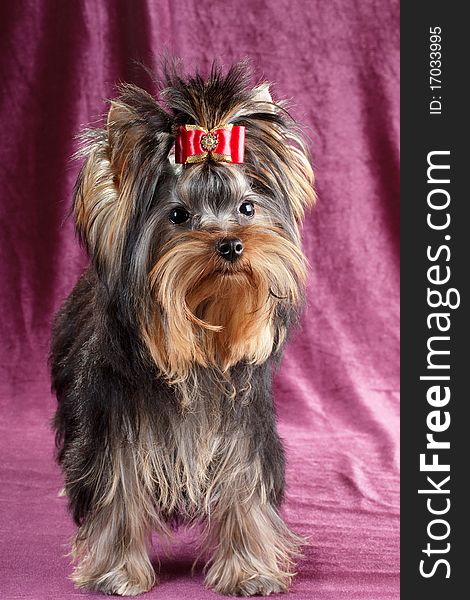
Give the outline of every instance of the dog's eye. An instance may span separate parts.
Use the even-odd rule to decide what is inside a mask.
[[[255,209],[253,203],[249,201],[244,201],[240,206],[239,208],[239,212],[245,216],[249,217],[253,217],[255,213]]]
[[[190,217],[190,213],[183,208],[175,208],[170,212],[169,217],[169,219],[172,223],[177,224],[181,224],[186,222]]]

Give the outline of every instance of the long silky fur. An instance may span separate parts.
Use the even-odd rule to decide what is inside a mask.
[[[55,318],[50,361],[53,385],[59,401],[55,421],[58,460],[64,470],[66,494],[78,529],[72,545],[76,567],[73,577],[76,585],[112,594],[133,595],[151,588],[156,579],[148,555],[152,530],[169,539],[174,524],[205,522],[205,553],[208,557],[207,584],[222,593],[245,595],[287,590],[301,539],[287,529],[277,511],[284,493],[284,452],[276,431],[272,395],[272,368],[278,363],[288,332],[301,311],[305,281],[305,260],[300,249],[299,228],[305,208],[314,202],[313,177],[302,134],[282,103],[272,103],[265,86],[251,87],[251,74],[245,62],[234,66],[225,75],[215,66],[208,78],[185,76],[176,63],[165,63],[157,99],[131,85],[122,86],[120,96],[111,102],[106,127],[84,133],[84,163],[75,188],[73,207],[77,231],[90,256],[90,265]],[[246,162],[242,165],[218,164],[211,161],[187,167],[175,167],[170,156],[178,126],[187,122],[211,128],[228,123],[246,126]],[[231,266],[215,253],[215,242],[228,235],[240,237],[245,247],[242,258]],[[183,206],[193,215],[188,223],[177,227],[167,217],[175,206]],[[254,220],[243,220],[237,208],[247,199],[256,205]]]

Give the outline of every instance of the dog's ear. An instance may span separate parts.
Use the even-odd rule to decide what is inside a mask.
[[[111,145],[116,139],[116,134],[124,129],[128,129],[131,124],[135,122],[136,116],[130,107],[117,100],[110,100],[110,106],[107,117],[107,127]]]
[[[105,128],[86,131],[83,136],[84,146],[81,155],[87,158],[79,176],[74,193],[74,211],[77,230],[91,257],[100,269],[109,270],[117,266],[121,259],[126,235],[133,216],[146,210],[168,164],[168,154],[173,142],[170,119],[152,96],[135,86],[123,86],[119,97],[111,102]]]
[[[252,101],[257,102],[262,102],[272,104],[273,102],[270,91],[269,87],[269,83],[265,82],[265,83],[258,85],[253,91],[254,95],[253,96]]]
[[[261,84],[256,87],[252,90],[253,95],[249,104],[253,107],[258,111],[267,114],[276,114],[279,108],[273,100],[270,91],[270,84],[266,82]]]
[[[117,100],[113,100],[110,104],[107,119],[107,126],[106,126],[108,138],[110,163],[115,176],[115,181],[118,185],[121,181],[127,165],[137,148],[139,143],[145,135],[146,129],[144,121],[128,106]]]
[[[314,204],[316,198],[313,186],[314,178],[307,146],[302,132],[287,110],[287,101],[273,101],[268,83],[264,83],[254,88],[250,100],[236,116],[246,127],[246,138],[247,158],[246,171],[253,179],[255,184],[259,184],[268,191],[278,190],[284,206],[287,201],[296,222],[301,222],[304,217],[305,208]],[[280,200],[278,207],[282,208]]]
[[[314,173],[312,168],[309,150],[302,131],[294,121],[284,120],[285,128],[282,134],[284,150],[281,154],[285,164],[286,180],[286,197],[290,204],[295,219],[297,223],[303,222],[306,209],[314,205],[316,201],[316,195],[314,187]]]

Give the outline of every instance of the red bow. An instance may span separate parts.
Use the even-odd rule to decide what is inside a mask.
[[[209,130],[196,125],[189,125],[179,126],[175,144],[175,162],[181,164],[199,163],[210,157],[216,161],[241,164],[244,160],[244,151],[245,127],[241,126],[234,126],[230,124]]]

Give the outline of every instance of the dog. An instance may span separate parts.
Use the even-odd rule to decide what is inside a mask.
[[[312,169],[304,136],[282,102],[272,101],[268,84],[253,85],[251,67],[242,61],[226,71],[214,64],[208,77],[186,74],[178,61],[165,61],[156,98],[134,85],[122,84],[118,97],[111,101],[105,127],[84,132],[81,154],[85,159],[74,190],[73,211],[78,236],[89,254],[90,263],[55,318],[50,355],[52,385],[59,401],[54,421],[58,459],[65,476],[65,491],[77,529],[71,552],[75,565],[72,580],[79,587],[116,595],[135,595],[150,590],[157,580],[149,555],[152,532],[168,540],[179,524],[200,526],[206,586],[226,595],[267,595],[288,590],[303,538],[289,529],[278,512],[284,493],[284,450],[276,429],[271,382],[288,334],[302,310],[306,277],[306,260],[301,250],[299,229],[305,210],[315,202]]]

